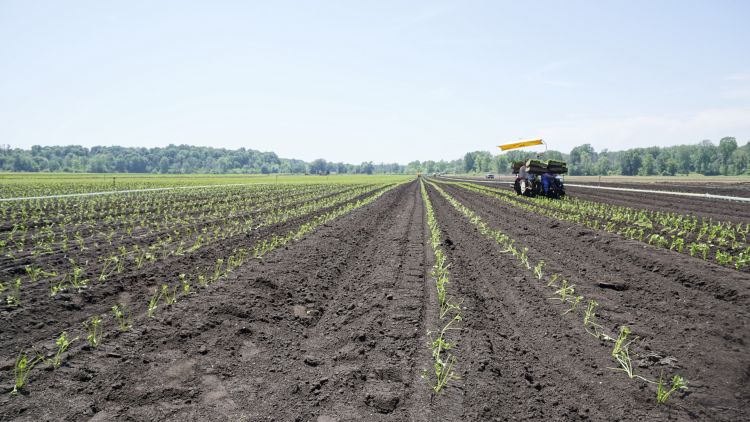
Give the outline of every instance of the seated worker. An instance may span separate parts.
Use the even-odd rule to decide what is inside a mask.
[[[545,172],[542,176],[541,180],[544,193],[546,195],[548,194],[554,180],[555,176],[555,175],[549,172]]]

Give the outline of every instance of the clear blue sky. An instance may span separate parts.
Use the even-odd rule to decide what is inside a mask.
[[[406,162],[416,159],[454,159],[471,150],[496,150],[495,145],[523,138],[542,136],[553,149],[565,150],[588,141],[598,150],[686,143],[735,135],[741,145],[750,140],[750,1],[448,1],[444,2],[392,1],[0,1],[0,144],[27,148],[33,145],[84,145],[163,146],[173,143],[274,151],[283,157],[353,162]]]

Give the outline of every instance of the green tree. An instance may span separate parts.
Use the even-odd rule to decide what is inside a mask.
[[[373,174],[374,168],[374,166],[372,162],[364,162],[360,165],[361,173],[368,174]]]
[[[619,162],[620,174],[625,175],[637,175],[641,166],[641,156],[636,150],[632,149],[621,152]]]
[[[322,159],[317,159],[310,163],[310,173],[313,174],[324,174],[327,170],[327,164],[326,160]]]
[[[467,152],[464,156],[463,161],[463,170],[465,173],[469,173],[473,171],[474,171],[475,161],[475,154],[471,152]]]
[[[583,144],[572,149],[570,155],[571,173],[575,175],[589,175],[593,174],[593,165],[597,160],[597,156],[593,147],[589,144]]]
[[[159,161],[159,169],[160,173],[165,174],[169,172],[170,162],[168,158],[163,156]]]

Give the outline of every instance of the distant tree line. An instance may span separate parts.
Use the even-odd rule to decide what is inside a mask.
[[[274,153],[242,148],[236,150],[183,145],[160,148],[53,146],[34,146],[29,150],[0,146],[0,170],[22,172],[158,173],[167,174],[208,173],[226,174],[231,173],[269,174],[276,173],[318,174],[341,173],[357,174],[392,173],[509,173],[511,161],[522,160],[535,156],[533,152],[518,150],[494,156],[488,151],[467,152],[463,157],[450,161],[413,161],[405,165],[367,162],[356,165],[319,159],[309,162],[300,160],[280,158]],[[724,137],[717,144],[705,139],[700,144],[663,147],[635,148],[622,151],[597,151],[589,144],[578,145],[567,154],[552,150],[545,153],[543,158],[568,161],[570,175],[671,175],[695,173],[705,175],[737,175],[750,174],[750,142],[740,147],[734,137]]]
[[[231,173],[260,174],[285,173],[310,173],[317,174],[340,173],[403,173],[404,167],[397,164],[374,164],[370,162],[364,162],[358,165],[329,162],[320,158],[310,163],[300,160],[280,158],[273,152],[263,152],[242,148],[235,150],[219,148],[178,145],[171,145],[163,148],[104,147],[60,146],[33,146],[28,150],[3,146],[0,150],[0,170],[20,172],[79,172],[102,173],[150,173],[173,174],[206,173],[226,174]]]
[[[556,159],[568,162],[569,174],[576,175],[670,175],[687,174],[718,175],[750,175],[750,142],[740,147],[734,137],[724,137],[716,145],[708,139],[696,145],[683,145],[667,147],[634,148],[622,151],[606,151],[597,152],[589,143],[574,147],[568,155],[552,149],[543,154],[543,159]],[[407,164],[407,172],[419,171],[428,173],[443,172],[468,173],[493,173],[506,174],[510,172],[511,161],[525,160],[535,156],[535,153],[521,150],[517,150],[494,156],[486,151],[467,152],[461,159],[449,162],[415,161]]]

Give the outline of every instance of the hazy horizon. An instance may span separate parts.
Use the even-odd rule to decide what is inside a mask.
[[[543,137],[551,149],[567,153],[575,146],[589,142],[597,151],[697,143],[733,135],[741,146],[750,140],[750,56],[746,51],[750,33],[745,21],[750,14],[750,3],[740,1],[704,2],[536,2],[530,5],[513,2],[321,2],[313,5],[294,2],[130,2],[119,4],[95,2],[8,2],[0,2],[0,53],[5,59],[0,71],[0,143],[27,149],[33,145],[58,145],[160,147],[183,144],[276,152],[280,157],[353,163],[452,160],[476,149],[498,153],[494,146],[522,138]]]

